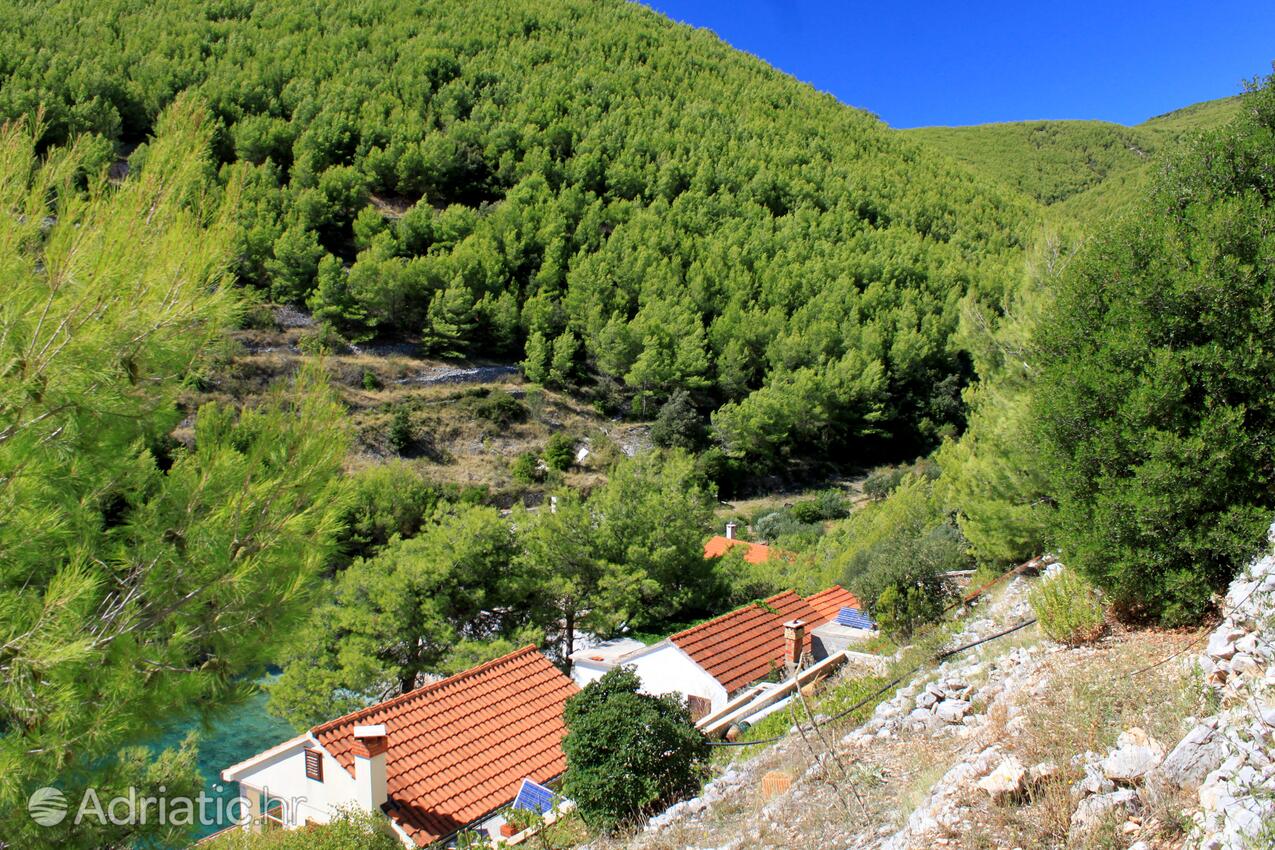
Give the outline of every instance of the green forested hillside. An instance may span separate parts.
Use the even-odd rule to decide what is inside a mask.
[[[1222,125],[1238,112],[1239,96],[1198,103],[1131,127],[1100,121],[1027,121],[960,127],[927,127],[902,132],[944,151],[983,176],[1013,186],[1070,220],[1091,220],[1129,207],[1147,188],[1156,155],[1186,135]]]
[[[279,301],[305,303],[348,338],[419,338],[429,352],[525,359],[529,377],[584,391],[603,409],[651,415],[676,389],[689,389],[729,455],[765,465],[802,453],[853,461],[869,449],[926,450],[964,422],[960,391],[973,372],[953,340],[962,299],[970,292],[995,304],[1014,276],[1034,208],[882,125],[700,32],[623,1],[403,2],[140,2],[97,0],[0,5],[0,119],[44,109],[44,145],[91,132],[102,166],[119,156],[142,168],[155,115],[181,90],[192,89],[218,119],[215,146],[223,178],[238,174],[245,184],[234,259],[238,279]]]

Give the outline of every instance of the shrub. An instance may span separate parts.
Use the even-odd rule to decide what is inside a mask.
[[[919,458],[910,464],[905,463],[892,466],[882,466],[874,468],[864,481],[863,488],[865,495],[877,502],[889,496],[902,482],[909,475],[931,481],[936,480],[941,472],[938,464],[930,458]]]
[[[847,569],[846,579],[851,589],[863,600],[880,600],[885,591],[892,587],[902,596],[907,588],[917,588],[935,600],[940,611],[953,591],[943,576],[946,572],[967,568],[970,562],[965,552],[966,547],[958,529],[948,521],[925,529],[903,528],[853,557]],[[932,610],[908,601],[910,610],[924,611]]]
[[[541,387],[535,386],[526,387],[524,394],[524,403],[531,416],[536,419],[542,419],[545,413],[546,401],[545,391]]]
[[[414,438],[408,410],[402,406],[396,406],[394,409],[387,437],[391,448],[400,455],[413,444]]]
[[[388,820],[382,816],[350,809],[343,811],[329,823],[312,825],[303,830],[271,830],[259,833],[250,831],[232,830],[222,834],[208,844],[209,850],[349,850],[354,847],[363,850],[401,850],[402,844],[390,829]]]
[[[475,407],[475,415],[480,418],[500,427],[504,427],[516,422],[523,422],[527,417],[528,411],[526,406],[506,391],[497,389],[489,392]]]
[[[799,522],[811,524],[827,520],[842,518],[848,515],[849,511],[847,502],[843,494],[837,489],[828,489],[821,492],[812,499],[800,501],[793,505],[789,510],[790,515]]]
[[[676,390],[661,407],[651,428],[651,439],[655,445],[666,448],[681,448],[692,451],[697,449],[702,445],[705,435],[705,427],[703,419],[695,407],[688,392],[684,390]]]
[[[538,456],[532,452],[524,452],[517,457],[511,467],[511,475],[515,480],[524,484],[532,484],[544,480],[544,475],[541,469]]]
[[[937,591],[923,583],[909,585],[898,583],[887,586],[876,601],[874,608],[876,622],[883,633],[891,638],[908,639],[919,626],[937,621],[943,613],[945,595],[941,590]]]
[[[905,473],[904,469],[900,467],[883,466],[873,469],[864,481],[863,488],[865,495],[876,501],[883,500],[895,489],[902,479]]]
[[[298,348],[304,353],[310,355],[322,355],[347,353],[350,349],[348,341],[332,326],[326,322],[322,322],[303,333],[298,339]]]
[[[573,465],[575,454],[575,439],[562,432],[559,432],[551,436],[544,450],[544,458],[547,465],[552,469],[560,471],[566,471]]]
[[[563,793],[575,802],[584,820],[595,829],[608,830],[634,822],[678,800],[694,795],[702,785],[709,748],[705,738],[694,726],[684,701],[671,694],[658,697],[638,692],[642,682],[632,668],[619,667],[591,683],[568,701],[564,712],[567,734],[562,745],[568,761]]]
[[[365,369],[362,374],[361,384],[364,390],[370,392],[378,390],[382,388],[382,383],[378,376],[370,370]]]
[[[801,522],[793,516],[789,509],[763,514],[751,525],[757,537],[781,548],[799,550],[803,550],[815,544],[823,533],[822,525],[818,524]]]
[[[1053,640],[1070,645],[1083,644],[1097,639],[1104,630],[1104,608],[1098,591],[1076,571],[1064,568],[1045,578],[1029,595],[1029,601],[1043,631]]]

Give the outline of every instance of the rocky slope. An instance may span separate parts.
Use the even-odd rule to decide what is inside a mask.
[[[1226,598],[1223,621],[1209,632],[1114,631],[1089,647],[1067,648],[1043,639],[1031,627],[924,669],[876,709],[870,720],[850,730],[826,723],[726,766],[698,798],[676,805],[630,839],[598,842],[600,848],[818,848],[900,850],[915,848],[1198,848],[1233,850],[1275,847],[1275,653],[1275,557],[1265,557],[1234,582]],[[1033,579],[1019,578],[968,615],[947,643],[951,647],[989,635],[1030,615],[1025,597]]]

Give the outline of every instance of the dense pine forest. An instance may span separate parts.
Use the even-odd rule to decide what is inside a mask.
[[[1261,547],[1275,508],[1271,340],[1275,301],[1267,223],[1275,191],[1275,89],[1269,83],[1129,128],[1086,121],[896,131],[701,32],[622,0],[366,1],[0,2],[0,260],[7,285],[0,325],[0,834],[34,846],[180,846],[181,828],[34,829],[23,807],[30,786],[195,789],[195,738],[155,759],[139,748],[163,717],[209,717],[241,703],[271,667],[270,710],[299,729],[534,642],[563,667],[579,633],[652,639],[780,591],[849,587],[898,645],[942,620],[954,601],[951,572],[990,576],[1043,551],[1059,553],[1085,598],[1101,598],[1127,624],[1198,624],[1241,564]],[[518,382],[430,398],[482,423],[483,443],[531,417],[553,437],[508,465],[530,489],[510,495],[431,479],[405,406],[386,412],[385,452],[354,458],[350,404],[323,359],[359,349],[499,365]],[[314,320],[295,355],[308,362],[259,394],[198,404],[255,316],[282,308]],[[629,451],[592,441],[590,476],[567,477],[584,445],[558,415],[569,402],[600,421],[648,427],[652,444]],[[784,552],[763,564],[703,556],[703,539],[728,519]],[[815,478],[819,491],[732,505],[718,499]],[[361,372],[362,390],[382,390],[377,372]],[[545,415],[545,388],[564,404]]]
[[[964,425],[960,392],[973,373],[954,336],[965,296],[997,302],[1017,275],[1017,256],[1030,236],[1031,206],[893,133],[869,116],[816,93],[720,42],[629,3],[376,3],[310,3],[99,3],[89,16],[81,3],[25,4],[5,11],[0,67],[0,118],[11,119],[43,109],[42,147],[90,133],[98,162],[143,165],[156,117],[179,91],[192,91],[207,103],[215,122],[215,168],[244,185],[233,257],[236,278],[276,301],[307,305],[346,339],[403,338],[443,355],[486,354],[524,362],[533,379],[586,388],[604,409],[650,416],[679,388],[710,412],[726,455],[761,467],[817,452],[852,464],[883,450],[901,457],[928,450]],[[69,32],[85,50],[48,51]]]

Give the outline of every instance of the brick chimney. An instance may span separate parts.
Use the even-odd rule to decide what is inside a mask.
[[[784,636],[785,642],[784,659],[785,665],[794,669],[800,660],[803,651],[805,632],[805,624],[803,620],[798,619],[784,623]]]
[[[734,540],[738,524],[733,521],[728,521],[725,526],[725,537],[729,540]]]
[[[379,811],[387,800],[387,785],[386,752],[388,748],[385,725],[356,726],[354,730],[355,742],[353,746],[356,798],[358,805],[367,811]]]

